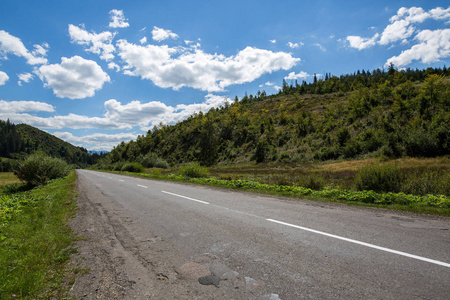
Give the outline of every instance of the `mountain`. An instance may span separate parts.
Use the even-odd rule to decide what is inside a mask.
[[[319,81],[315,75],[313,83],[283,82],[282,88],[278,94],[268,96],[264,91],[235,100],[231,105],[196,114],[174,125],[163,125],[155,127],[144,136],[139,136],[137,140],[119,144],[104,158],[103,163],[113,163],[121,161],[144,161],[145,156],[158,157],[173,165],[197,160],[204,165],[223,164],[254,161],[290,163],[384,156],[389,157],[430,157],[450,155],[450,95],[449,70],[445,68],[420,70],[396,70],[392,65],[388,70],[360,71],[339,77],[327,74]]]
[[[36,151],[41,151],[49,156],[61,158],[68,162],[70,164],[74,164],[80,167],[84,167],[95,162],[95,158],[82,147],[77,147],[50,134],[29,125],[23,124],[16,125],[10,122],[9,120],[5,121],[0,120],[0,157],[14,158],[20,158]]]

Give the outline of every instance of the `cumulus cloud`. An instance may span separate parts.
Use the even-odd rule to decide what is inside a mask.
[[[298,48],[298,46],[299,48],[299,43],[297,43],[288,42],[286,45],[293,49]],[[300,43],[301,44],[302,44],[304,43]]]
[[[146,37],[142,37],[144,38],[140,39],[140,43],[142,44],[146,44],[147,42],[147,38]]]
[[[178,37],[178,35],[174,33],[170,30],[166,30],[155,26],[154,27],[152,31],[152,36],[153,40],[160,42],[167,39],[177,39]]]
[[[309,77],[310,75],[307,73],[303,71],[299,72],[301,73],[295,74],[295,72],[290,72],[288,76],[284,77],[285,80],[292,80],[305,79]]]
[[[20,85],[21,87],[23,82],[27,83],[31,81],[33,78],[34,77],[33,74],[29,73],[22,73],[18,75],[19,80],[18,83],[19,87]]]
[[[108,31],[102,32],[98,34],[94,32],[90,33],[83,29],[77,26],[70,24],[69,27],[69,32],[71,39],[71,43],[76,43],[80,45],[90,46],[89,48],[85,49],[87,52],[91,52],[100,55],[100,58],[106,61],[114,60],[114,55],[112,54],[115,50],[115,48],[112,44],[115,34]]]
[[[121,67],[117,64],[113,62],[109,62],[111,63],[108,63],[108,68],[111,69],[115,69],[117,73],[118,72],[121,70]]]
[[[49,112],[54,112],[54,107],[51,105],[43,102],[33,101],[10,101],[0,100],[1,114],[19,113],[24,112],[29,112],[33,111],[36,112],[40,111]]]
[[[414,39],[419,43],[404,51],[400,55],[390,58],[386,63],[386,67],[391,63],[399,67],[407,65],[414,60],[418,60],[425,64],[439,61],[441,58],[450,57],[450,29],[444,29],[442,30],[424,30],[417,34],[417,35]]]
[[[123,141],[127,142],[131,140],[135,140],[137,137],[137,135],[133,133],[104,134],[100,133],[96,133],[91,135],[79,136],[75,136],[71,133],[67,132],[55,132],[52,134],[72,144],[77,146],[81,146],[90,150],[99,151],[108,151]]]
[[[273,40],[270,40],[268,41],[274,44],[277,42],[274,38]]]
[[[129,27],[129,24],[126,19],[122,10],[112,9],[114,10],[111,10],[109,14],[110,14],[111,22],[109,23],[109,27],[114,28],[124,28]]]
[[[226,97],[208,94],[203,102],[191,104],[181,104],[174,107],[170,106],[158,101],[142,102],[137,100],[124,104],[114,99],[110,99],[104,103],[106,113],[101,117],[91,117],[69,113],[68,115],[60,116],[42,117],[30,114],[27,112],[54,112],[54,106],[42,102],[30,101],[8,101],[0,100],[0,106],[2,109],[0,112],[0,119],[9,119],[14,123],[25,123],[39,128],[52,129],[61,129],[65,128],[78,129],[88,128],[116,130],[129,130],[138,125],[142,131],[146,131],[158,123],[173,124],[201,111],[206,112],[213,108],[224,106],[227,102],[232,103],[228,97]]]
[[[6,72],[0,71],[0,86],[5,85],[6,81],[10,80],[9,79],[9,76],[5,73]]]
[[[363,38],[359,36],[347,36],[350,47],[360,50],[368,48],[377,44],[382,45],[388,45],[399,41],[403,44],[416,43],[410,48],[401,52],[398,56],[394,56],[387,60],[385,67],[392,63],[399,67],[408,65],[413,61],[420,61],[424,63],[436,62],[443,58],[450,57],[450,44],[449,29],[441,29],[433,30],[425,29],[423,30],[416,27],[420,24],[429,19],[440,21],[450,22],[450,7],[446,9],[439,7],[426,11],[420,7],[413,7],[409,8],[403,7],[398,10],[396,14],[389,19],[390,23],[383,31],[381,35],[377,33],[371,38]]]
[[[80,99],[94,96],[95,92],[103,87],[103,84],[110,81],[110,77],[104,72],[98,64],[94,61],[84,59],[79,56],[75,56],[70,58],[62,57],[61,60],[61,64],[54,64],[41,66],[36,72],[44,83],[45,86],[52,88],[55,95],[60,98]]]
[[[379,34],[375,34],[374,37],[370,38],[363,38],[359,36],[349,36],[348,35],[347,40],[350,44],[350,46],[359,50],[361,50],[374,46],[377,42],[377,40],[379,36]]]
[[[131,76],[139,76],[144,79],[150,80],[156,85],[163,88],[171,88],[177,90],[183,87],[190,87],[206,91],[222,91],[229,85],[251,82],[263,74],[268,73],[282,69],[287,70],[294,66],[300,59],[292,57],[290,53],[276,52],[250,47],[240,51],[237,55],[228,57],[218,54],[208,54],[199,49],[197,45],[190,48],[148,45],[144,46],[133,44],[125,40],[119,40],[117,44],[119,55],[126,64],[124,73]]]
[[[33,52],[29,52],[20,39],[14,36],[3,30],[0,30],[0,56],[6,59],[9,52],[17,56],[26,58],[28,64],[32,65],[45,64],[49,61],[44,57],[46,54],[46,50],[49,46],[45,43],[44,46],[36,45],[34,45],[35,49]],[[45,46],[46,44],[47,48]]]

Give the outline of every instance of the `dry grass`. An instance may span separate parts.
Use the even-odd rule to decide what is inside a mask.
[[[21,183],[21,181],[11,172],[0,172],[0,186],[5,185],[17,183]]]

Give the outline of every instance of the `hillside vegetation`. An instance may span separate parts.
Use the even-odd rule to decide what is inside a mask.
[[[83,167],[94,164],[99,155],[90,155],[85,148],[77,147],[54,136],[36,128],[25,124],[21,124],[15,125],[8,120],[4,121],[0,120],[0,157],[6,158],[0,161],[0,172],[6,171],[10,171],[15,163],[15,159],[21,159],[37,151],[49,156],[63,159],[68,163]]]
[[[406,70],[397,71],[392,65],[388,71],[359,71],[353,74],[338,77],[326,74],[323,80],[315,78],[313,83],[283,82],[282,90],[276,95],[266,95],[265,90],[254,95],[246,95],[241,99],[236,98],[234,102],[206,113],[198,113],[177,124],[156,126],[144,136],[139,136],[136,141],[118,144],[98,165],[102,168],[124,162],[145,162],[149,160],[164,162],[174,165],[195,161],[206,166],[254,162],[259,163],[304,163],[342,159],[346,160],[379,157],[389,158],[412,157],[432,157],[450,155],[450,86],[448,69]]]

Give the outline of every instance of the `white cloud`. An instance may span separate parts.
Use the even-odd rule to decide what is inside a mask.
[[[129,24],[126,19],[122,10],[121,10],[114,9],[110,11],[111,22],[109,23],[109,27],[114,28],[124,28],[129,27]]]
[[[81,146],[90,150],[99,151],[108,151],[123,141],[127,142],[131,140],[135,140],[137,137],[137,135],[133,133],[104,134],[100,133],[96,133],[91,135],[81,136],[75,136],[71,133],[67,132],[54,132],[53,135],[70,143],[77,146]]]
[[[28,83],[29,82],[34,78],[33,74],[29,73],[23,73],[18,75],[19,80],[18,83],[19,86],[22,86],[22,82]]]
[[[423,22],[430,17],[429,13],[424,11],[424,9],[420,7],[412,7],[410,8],[402,7],[398,10],[396,15],[390,18],[390,22],[393,23],[400,20],[406,20],[407,22],[416,23],[421,23]]]
[[[318,43],[314,43],[313,45],[319,48],[322,52],[326,52],[326,47],[325,49],[322,45]]]
[[[6,72],[0,71],[0,86],[5,85],[6,81],[10,80],[9,79],[9,76],[5,73]]]
[[[349,36],[348,35],[347,40],[350,44],[350,46],[359,50],[362,50],[373,46],[377,43],[376,39],[377,40],[379,36],[379,34],[375,34],[374,37],[370,38],[363,38],[359,36]]]
[[[285,80],[292,80],[305,79],[309,77],[310,75],[307,73],[303,71],[299,72],[301,73],[295,74],[295,72],[290,72],[288,76],[284,77]]]
[[[1,114],[19,113],[24,112],[29,112],[34,111],[36,112],[41,111],[50,112],[54,112],[54,107],[51,105],[46,103],[34,101],[10,101],[0,100]]]
[[[178,35],[174,33],[170,30],[166,30],[155,26],[154,27],[152,31],[152,36],[153,40],[160,42],[167,39],[177,39],[178,37]]]
[[[73,114],[71,113],[67,115],[63,116],[41,117],[25,113],[6,113],[2,111],[0,113],[0,119],[5,119],[9,118],[13,123],[24,123],[38,128],[53,129],[71,128],[72,129],[92,128],[101,129],[131,129],[133,126],[123,123],[117,123],[106,118],[96,117],[91,117]]]
[[[277,42],[274,38],[273,40],[270,40],[268,41],[274,44]]]
[[[20,39],[14,36],[3,30],[0,30],[0,57],[3,57],[3,59],[7,59],[7,54],[10,53],[20,57],[24,57],[29,65],[45,64],[49,61],[45,58],[46,51],[44,47],[38,45],[34,45],[35,49],[32,54],[29,52]]]
[[[197,45],[189,48],[181,47],[172,48],[166,45],[159,46],[151,45],[142,46],[129,43],[125,40],[119,40],[117,44],[119,55],[126,64],[124,73],[131,76],[138,76],[150,80],[156,85],[163,88],[172,88],[177,90],[185,86],[207,91],[222,91],[229,85],[251,82],[263,74],[268,73],[282,69],[287,70],[294,66],[300,59],[292,57],[290,53],[280,52],[274,52],[266,50],[248,47],[241,51],[235,56],[227,57],[223,55],[206,53],[199,49]]]
[[[118,72],[121,70],[121,67],[117,64],[113,62],[109,62],[111,63],[108,63],[108,68],[111,69],[115,69],[117,73]]]
[[[115,51],[115,47],[112,44],[115,34],[108,31],[102,32],[98,34],[94,32],[90,33],[83,29],[75,25],[69,24],[69,32],[71,39],[71,43],[76,43],[80,45],[85,45],[91,47],[86,49],[87,52],[91,52],[100,55],[101,60],[109,61],[115,58],[113,54],[111,54]]]
[[[379,44],[384,45],[401,40],[404,40],[412,36],[415,31],[415,27],[411,26],[409,21],[405,20],[398,20],[391,24],[386,27],[383,32],[379,41]]]
[[[49,44],[48,43],[44,43],[41,45],[34,45],[34,49],[35,48],[32,52],[32,55],[35,56],[41,56],[45,57],[47,54],[49,48]]]
[[[450,20],[450,7],[446,9],[440,8],[442,7],[438,7],[434,9],[432,9],[429,11],[432,18],[436,20],[442,20],[447,21],[447,24]]]
[[[98,64],[94,61],[84,59],[78,56],[75,56],[71,58],[61,57],[61,64],[43,65],[36,72],[44,83],[45,86],[52,88],[55,95],[60,98],[66,97],[72,99],[79,99],[93,96],[96,90],[102,89],[104,83],[110,81],[110,77],[104,72]]]
[[[226,97],[208,94],[203,102],[191,104],[181,104],[174,107],[170,106],[158,101],[153,101],[145,103],[136,100],[124,105],[120,102],[114,99],[110,99],[103,104],[106,112],[103,117],[91,117],[74,114],[70,114],[63,116],[42,117],[26,113],[31,111],[50,112],[54,112],[54,106],[42,102],[28,101],[9,101],[0,100],[0,106],[2,109],[0,112],[0,119],[9,119],[14,123],[25,123],[39,128],[52,129],[59,129],[68,128],[75,129],[90,128],[115,130],[124,129],[130,130],[135,126],[139,126],[141,130],[146,131],[158,123],[173,124],[201,111],[206,112],[213,108],[224,106],[226,102],[233,103],[230,99]]]
[[[146,44],[147,42],[147,37],[142,37],[144,38],[140,39],[140,43],[142,44]]]
[[[286,45],[293,49],[296,48],[298,48],[299,47],[299,43],[296,43],[288,42]]]
[[[399,67],[407,65],[414,60],[418,60],[425,64],[439,61],[442,58],[450,57],[450,29],[445,29],[441,30],[424,30],[418,33],[414,39],[419,43],[404,51],[399,55],[391,58],[387,60],[386,65],[393,64]]]

